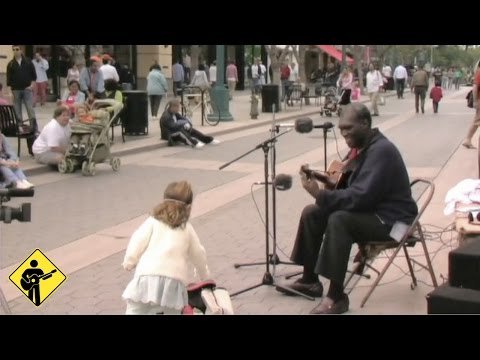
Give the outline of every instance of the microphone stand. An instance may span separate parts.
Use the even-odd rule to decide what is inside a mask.
[[[238,264],[234,264],[235,268],[248,265],[259,265],[266,264],[266,269],[262,281],[258,284],[249,287],[231,294],[230,296],[232,297],[259,287],[263,285],[271,285],[283,288],[283,287],[275,283],[272,275],[270,271],[270,259],[271,261],[269,250],[269,196],[268,167],[268,156],[271,145],[275,142],[277,138],[284,135],[293,129],[289,129],[277,135],[276,135],[254,147],[253,149],[225,164],[219,167],[219,171],[223,169],[253,152],[259,149],[262,149],[264,154],[264,166],[265,210],[265,262],[259,263],[243,264],[245,265]],[[311,300],[315,300],[313,298],[289,288],[284,288],[289,291],[305,297]]]

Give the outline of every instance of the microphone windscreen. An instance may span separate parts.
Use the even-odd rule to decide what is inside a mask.
[[[295,121],[295,130],[300,133],[308,133],[312,131],[313,127],[313,123],[312,119],[308,118],[300,118]]]
[[[334,124],[330,122],[326,122],[325,121],[324,126],[326,129],[330,129],[334,127]]]
[[[285,174],[280,174],[275,177],[274,184],[276,189],[282,191],[289,190],[292,186],[292,176]]]

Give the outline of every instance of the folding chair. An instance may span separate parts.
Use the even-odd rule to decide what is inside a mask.
[[[360,306],[363,307],[397,256],[401,249],[403,249],[412,280],[411,289],[415,289],[417,285],[417,280],[414,273],[413,264],[414,263],[426,270],[430,273],[434,287],[438,286],[428,251],[423,231],[421,226],[419,220],[432,199],[435,190],[433,182],[423,179],[415,179],[410,183],[411,188],[418,183],[422,183],[427,184],[426,197],[423,203],[419,208],[418,214],[401,240],[398,242],[394,240],[378,241],[359,244],[359,251],[355,257],[354,264],[356,264],[344,284],[345,289],[355,275],[360,275],[348,292],[348,295],[354,289],[363,273],[366,268],[371,269],[378,274],[376,279],[366,295],[363,299]],[[382,252],[389,249],[395,249],[384,268],[380,271],[373,268],[372,264],[376,257]],[[407,248],[412,247],[419,241],[422,245],[427,265],[418,262],[409,256]],[[421,197],[417,200],[417,204]]]

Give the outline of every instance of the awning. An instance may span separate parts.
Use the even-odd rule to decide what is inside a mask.
[[[342,61],[342,52],[336,49],[334,46],[330,45],[316,45],[319,49],[326,53],[340,62]],[[352,65],[354,63],[354,59],[353,59],[347,55],[346,60],[348,65]]]

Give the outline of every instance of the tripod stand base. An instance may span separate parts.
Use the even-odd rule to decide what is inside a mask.
[[[285,262],[279,259],[278,255],[274,254],[270,254],[269,257],[269,264],[274,265],[280,265],[278,264],[287,265],[296,265],[298,266],[299,265],[291,262]],[[263,262],[258,262],[260,263],[246,263],[242,264],[236,263],[234,265],[235,268],[241,268],[239,267],[249,266],[264,265],[267,263]]]
[[[288,287],[282,285],[276,284],[272,275],[268,272],[266,272],[263,278],[261,283],[244,289],[236,292],[230,295],[232,297],[249,291],[257,288],[261,286],[266,285],[274,286],[285,291],[285,292],[289,292],[303,297],[309,300],[314,301],[315,301],[315,298],[302,293]]]

